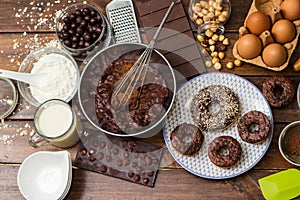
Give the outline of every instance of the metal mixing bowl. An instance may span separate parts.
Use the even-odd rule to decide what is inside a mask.
[[[92,125],[101,131],[114,136],[119,136],[123,137],[126,136],[145,137],[150,134],[152,135],[158,133],[159,130],[161,130],[165,118],[167,114],[170,110],[174,100],[175,96],[176,86],[176,82],[174,73],[169,63],[165,57],[156,50],[153,51],[151,59],[151,64],[161,63],[155,69],[162,75],[167,87],[169,90],[171,95],[169,103],[165,111],[161,116],[148,126],[139,129],[135,132],[126,134],[120,134],[108,131],[104,129],[99,126],[98,119],[96,115],[95,106],[95,96],[97,84],[100,78],[104,71],[110,64],[116,60],[121,56],[129,52],[136,50],[142,50],[146,48],[146,46],[142,44],[134,43],[124,43],[122,44],[116,44],[109,47],[97,53],[86,65],[81,75],[81,79],[79,85],[78,96],[80,107],[84,115]]]
[[[300,166],[300,156],[298,152],[296,151],[299,151],[299,144],[300,143],[296,142],[300,140],[300,121],[296,121],[287,125],[282,131],[279,137],[278,143],[280,152],[284,159],[290,163],[297,166]]]

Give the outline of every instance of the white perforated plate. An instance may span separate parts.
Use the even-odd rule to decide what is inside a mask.
[[[176,161],[184,168],[188,171],[200,177],[212,179],[223,179],[237,176],[247,171],[256,165],[266,152],[270,144],[273,133],[273,119],[271,109],[267,101],[259,89],[249,81],[236,75],[224,73],[216,72],[201,75],[187,82],[177,93],[173,106],[166,119],[164,127],[164,140],[170,152]],[[271,132],[267,140],[259,144],[250,144],[243,141],[240,137],[237,130],[237,121],[229,128],[220,132],[204,132],[204,141],[200,150],[195,156],[185,156],[177,152],[173,147],[170,141],[170,136],[173,129],[184,122],[196,125],[193,121],[190,113],[189,104],[196,93],[201,89],[211,85],[217,85],[215,84],[227,86],[232,89],[239,98],[241,105],[241,114],[239,117],[252,110],[257,110],[262,112],[268,116],[272,125]],[[223,135],[230,135],[240,142],[242,150],[242,155],[240,160],[235,165],[230,168],[222,168],[218,167],[211,162],[208,156],[208,151],[209,145],[213,139]]]
[[[141,41],[140,37],[136,18],[133,5],[131,0],[112,0],[106,7],[106,12],[109,20],[113,29],[115,40],[116,43],[131,42],[135,42],[140,43]]]

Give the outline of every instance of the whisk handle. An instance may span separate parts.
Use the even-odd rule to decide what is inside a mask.
[[[156,41],[157,38],[162,28],[162,26],[163,26],[171,11],[175,3],[173,0],[162,20],[152,40],[152,41]]]

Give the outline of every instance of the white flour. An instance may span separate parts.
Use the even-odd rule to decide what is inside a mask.
[[[46,78],[43,81],[45,86],[42,89],[30,86],[30,90],[34,98],[40,103],[42,103],[50,99],[57,99],[66,100],[71,94],[76,86],[76,72],[73,66],[72,62],[63,56],[55,53],[53,53],[44,56],[37,61],[31,71],[32,74],[43,73],[47,74]]]

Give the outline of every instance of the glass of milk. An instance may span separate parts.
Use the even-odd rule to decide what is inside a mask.
[[[56,99],[52,99],[45,102],[38,107],[35,113],[34,118],[34,124],[36,131],[34,135],[29,138],[29,144],[34,147],[38,147],[46,141],[58,147],[65,148],[70,147],[74,145],[79,141],[81,137],[83,132],[79,122],[78,118],[75,113],[72,109],[69,104],[62,100]]]

